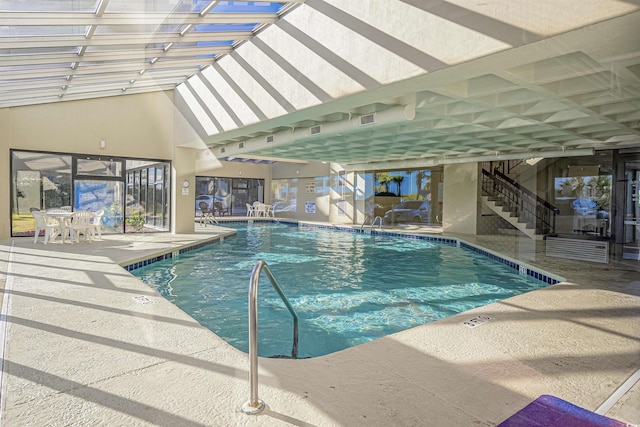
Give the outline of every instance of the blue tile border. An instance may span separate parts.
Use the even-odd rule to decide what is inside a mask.
[[[553,275],[542,270],[533,269],[529,266],[515,260],[509,259],[482,248],[455,238],[444,237],[392,232],[376,229],[365,230],[346,225],[318,224],[301,222],[296,220],[279,219],[275,219],[260,219],[256,222],[267,222],[281,224],[298,225],[299,228],[307,228],[326,229],[361,234],[370,234],[384,236],[402,237],[402,238],[423,240],[458,246],[469,250],[501,263],[509,267],[518,271],[521,275],[526,275],[551,285],[566,280]],[[141,261],[123,266],[127,271],[132,271],[159,261],[173,258],[174,254],[180,254],[199,249],[206,246],[220,242],[221,238],[216,238]],[[251,219],[239,220],[220,221],[221,224],[247,224],[255,221]]]
[[[137,269],[141,268],[154,263],[168,259],[172,259],[174,256],[178,255],[202,248],[214,244],[221,242],[221,238],[215,238],[199,243],[178,249],[176,249],[158,256],[147,259],[130,264],[121,266],[126,270],[130,272]]]

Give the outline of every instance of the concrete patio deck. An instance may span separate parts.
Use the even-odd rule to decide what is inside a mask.
[[[0,279],[6,290],[3,301],[4,332],[1,422],[5,426],[73,426],[96,425],[123,426],[494,426],[542,394],[551,394],[593,411],[640,368],[640,266],[584,263],[545,257],[538,246],[511,236],[458,236],[567,278],[565,282],[323,357],[302,360],[260,359],[260,397],[268,406],[260,415],[244,415],[240,407],[249,397],[248,356],[230,346],[119,266],[228,234],[228,228],[196,225],[196,233],[183,235],[167,234],[106,235],[91,243],[34,245],[32,237],[0,242]],[[640,383],[635,383],[605,414],[620,421],[640,424]],[[480,313],[496,319],[472,330],[460,323]]]

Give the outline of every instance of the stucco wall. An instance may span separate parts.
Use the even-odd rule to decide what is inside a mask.
[[[172,92],[153,92],[153,93],[48,104],[0,109],[0,175],[0,204],[2,211],[0,218],[0,238],[8,238],[10,234],[10,150],[15,149],[108,156],[132,157],[165,160],[172,160],[174,155],[174,142],[177,138],[174,132],[175,109],[172,102]],[[99,140],[107,141],[105,150],[99,147]]]

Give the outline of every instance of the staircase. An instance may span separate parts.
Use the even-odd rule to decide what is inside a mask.
[[[541,240],[546,236],[555,234],[555,219],[560,210],[519,184],[497,169],[492,173],[483,168],[482,173],[482,200],[491,210],[504,219],[517,229],[532,239]]]

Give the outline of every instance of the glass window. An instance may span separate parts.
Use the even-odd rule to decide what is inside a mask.
[[[553,205],[558,208],[560,213],[556,218],[556,232],[563,234],[578,234],[582,235],[611,236],[611,223],[610,219],[612,192],[612,175],[608,159],[600,159],[603,164],[593,164],[594,158],[574,158],[560,159],[551,167],[553,172]]]
[[[140,231],[153,232],[170,230],[169,204],[170,200],[170,163],[146,160],[105,159],[76,155],[18,151],[11,151],[11,199],[11,236],[34,236],[35,222],[31,214],[31,209],[43,210],[70,205],[75,210],[104,211],[102,227],[103,233],[118,233]]]
[[[280,212],[291,212],[295,213],[297,210],[297,193],[298,179],[274,179],[271,183],[273,205],[274,213],[276,214]]]
[[[33,235],[35,228],[35,222],[30,213],[31,208],[42,210],[58,207],[71,205],[71,171],[72,157],[67,155],[13,151],[11,157],[12,193],[12,236],[24,236]]]
[[[170,195],[170,164],[165,162],[150,162],[127,160],[125,207],[124,212],[125,232],[170,231],[169,209]]]
[[[75,180],[74,185],[75,203],[74,210],[88,210],[93,212],[104,211],[101,228],[103,234],[116,233],[122,233],[124,220],[122,206],[124,183],[121,181],[83,180]]]
[[[79,175],[113,177],[122,177],[123,162],[119,160],[87,159],[78,159],[77,161],[77,175]]]
[[[196,182],[195,189],[196,193],[195,206],[195,216],[201,216],[200,203],[205,202],[211,210],[213,208],[215,215],[224,215],[245,216],[247,212],[246,204],[252,204],[256,201],[264,201],[264,179],[240,178],[204,177],[196,177]]]

